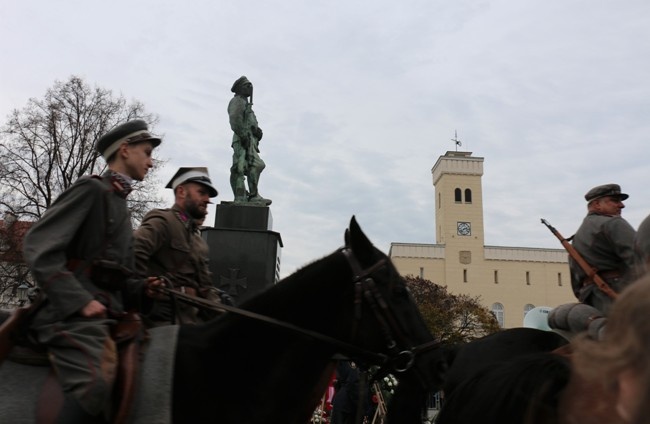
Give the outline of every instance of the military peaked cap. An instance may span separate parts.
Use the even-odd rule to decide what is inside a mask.
[[[236,80],[233,85],[231,89],[231,92],[236,93],[238,92],[239,88],[246,84],[246,83],[250,83],[246,76],[242,76]]]
[[[162,142],[160,138],[149,133],[147,123],[143,120],[138,119],[126,122],[113,128],[112,130],[100,137],[96,145],[96,151],[100,153],[105,159],[109,159],[119,148],[124,143],[134,144],[146,141],[150,141],[155,148]]]
[[[617,197],[621,200],[626,200],[630,195],[621,192],[621,187],[617,184],[607,184],[605,185],[597,186],[588,191],[585,195],[585,199],[589,202],[604,197],[608,196]]]
[[[215,197],[218,195],[218,191],[213,185],[211,181],[206,167],[181,167],[175,174],[166,186],[166,188],[170,188],[174,189],[180,185],[189,182],[194,182],[203,185],[209,189],[210,197]]]

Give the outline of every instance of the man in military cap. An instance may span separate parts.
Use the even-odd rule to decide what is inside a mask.
[[[103,175],[81,177],[58,197],[38,222],[33,225],[24,240],[24,256],[44,297],[30,325],[37,341],[45,345],[64,392],[65,397],[64,406],[56,422],[75,423],[105,422],[116,368],[116,346],[110,335],[110,327],[126,308],[139,307],[146,298],[142,297],[143,287],[148,286],[148,294],[152,295],[153,287],[161,283],[157,278],[137,279],[133,277],[134,262],[132,246],[132,227],[126,199],[135,181],[142,181],[152,165],[152,150],[161,143],[161,139],[151,134],[144,120],[133,120],[118,126],[101,137],[96,144],[96,150],[107,161],[108,169]]]
[[[621,217],[621,210],[626,206],[622,203],[630,196],[621,192],[620,186],[616,184],[608,184],[595,187],[586,193],[585,198],[588,203],[588,213],[573,238],[572,244],[589,265],[596,269],[601,278],[618,294],[630,281],[633,277],[635,260],[634,247],[635,231],[627,221]],[[586,275],[577,263],[570,258],[570,266],[572,287],[575,295],[582,302],[593,306],[606,314],[613,300],[602,292]]]
[[[248,202],[265,206],[271,204],[271,200],[263,198],[259,193],[258,186],[260,175],[265,167],[265,162],[259,157],[259,142],[262,138],[263,134],[252,108],[252,99],[253,87],[251,82],[243,75],[233,83],[231,90],[235,94],[228,106],[228,112],[231,127],[234,133],[232,142],[233,152],[233,163],[231,167],[230,183],[234,194],[234,200],[238,203]],[[248,191],[245,186],[244,176],[248,185]]]
[[[217,196],[218,192],[211,181],[206,167],[181,167],[166,186],[174,190],[175,204],[169,209],[154,209],[145,216],[140,226],[135,232],[134,250],[136,259],[136,268],[139,275],[159,275],[164,277],[178,290],[184,293],[214,301],[219,301],[219,291],[213,286],[207,260],[208,245],[197,232],[197,226],[205,217],[210,199]],[[147,317],[150,325],[154,326],[174,323],[189,324],[201,322],[214,316],[180,302],[172,303],[168,299],[156,301],[152,311]]]

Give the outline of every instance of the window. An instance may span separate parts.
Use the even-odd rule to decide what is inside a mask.
[[[459,262],[462,264],[471,264],[471,251],[460,251],[459,254]]]
[[[431,393],[428,396],[427,403],[427,407],[428,409],[439,410],[441,409],[442,399],[442,392],[438,391],[439,392]]]
[[[438,193],[438,207],[440,210],[441,206],[441,195],[442,194]]]
[[[467,283],[467,269],[463,269],[463,282],[466,283]]]
[[[557,278],[558,286],[562,286],[562,274],[561,272],[557,274]]]
[[[526,283],[528,285],[530,285],[530,272],[528,271],[527,270],[525,275]]]
[[[465,203],[472,203],[472,193],[470,189],[465,189]]]
[[[491,310],[497,320],[500,327],[503,328],[504,326],[504,308],[502,304],[500,303],[494,303],[491,308]]]
[[[494,270],[494,283],[497,284],[499,283],[498,278],[498,270]]]
[[[531,304],[526,304],[524,307],[523,314],[524,312],[524,317],[526,316],[529,311],[535,308],[535,306]]]
[[[461,198],[461,190],[460,188],[456,188],[455,191],[455,202],[457,203],[461,203],[462,199]]]

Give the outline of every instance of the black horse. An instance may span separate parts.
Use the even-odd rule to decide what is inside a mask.
[[[494,422],[518,424],[527,423],[551,423],[559,402],[559,394],[568,382],[570,371],[567,359],[561,356],[549,353],[567,343],[564,338],[554,333],[530,328],[516,328],[501,331],[469,343],[459,348],[450,366],[443,388],[445,400],[435,424],[459,424],[483,422]]]
[[[556,333],[528,328],[516,328],[498,332],[462,346],[458,351],[450,366],[444,388],[445,400],[435,424],[505,423],[510,424],[573,424],[620,423],[612,403],[598,387],[588,384],[573,372],[569,345],[566,339]]]
[[[242,309],[281,321],[287,325],[278,325],[229,312],[204,325],[178,327],[176,342],[172,344],[173,364],[173,386],[160,396],[148,395],[145,401],[140,400],[134,412],[136,422],[152,422],[139,409],[146,403],[160,403],[153,408],[164,408],[165,400],[170,400],[171,423],[192,423],[303,424],[308,422],[333,370],[333,355],[342,354],[363,364],[382,366],[399,378],[399,387],[389,407],[388,423],[420,424],[427,393],[438,389],[445,364],[402,279],[388,258],[371,244],[353,218],[346,234],[346,246],[298,271],[258,296],[243,304]],[[9,409],[24,411],[34,410],[15,390],[25,384],[23,380],[10,387],[7,363],[0,368],[0,422],[20,422],[3,414]],[[141,391],[164,385],[162,376],[142,376]],[[163,338],[159,332],[153,332],[151,348],[145,360],[144,369]]]

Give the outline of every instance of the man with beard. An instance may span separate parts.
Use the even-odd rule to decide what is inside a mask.
[[[168,280],[176,291],[214,301],[219,301],[219,295],[211,280],[207,256],[208,246],[198,233],[197,228],[207,214],[207,208],[211,198],[217,196],[218,192],[211,181],[206,167],[181,167],[165,187],[173,189],[175,197],[175,204],[170,209],[155,209],[147,213],[138,229],[134,232],[134,250],[136,261],[136,270],[139,275],[158,275]],[[149,326],[173,324],[197,324],[214,316],[189,305],[164,299],[156,301],[151,313],[146,316]]]

